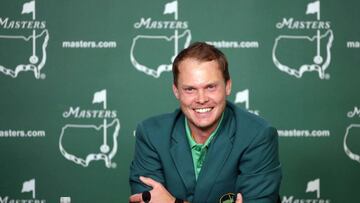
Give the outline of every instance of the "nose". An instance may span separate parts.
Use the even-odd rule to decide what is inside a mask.
[[[204,90],[200,90],[197,92],[197,96],[196,100],[198,103],[203,104],[207,102],[208,102],[209,98],[208,100],[208,96],[207,96],[205,91]]]

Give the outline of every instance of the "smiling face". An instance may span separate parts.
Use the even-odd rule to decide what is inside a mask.
[[[179,63],[179,72],[177,84],[173,86],[173,91],[180,104],[180,108],[190,122],[188,123],[192,133],[199,134],[198,132],[208,134],[215,130],[226,105],[226,97],[231,93],[231,80],[225,81],[221,71],[220,72],[219,64],[215,60],[209,61],[199,61],[193,58],[188,58]]]

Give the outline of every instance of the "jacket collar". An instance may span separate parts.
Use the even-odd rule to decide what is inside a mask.
[[[184,115],[180,111],[176,121],[175,121],[172,133],[172,137],[170,149],[170,153],[175,165],[178,172],[183,182],[189,193],[193,193],[195,191],[196,181],[191,152],[190,150],[190,146],[187,140],[186,136],[185,127],[185,122],[184,124],[185,119]]]

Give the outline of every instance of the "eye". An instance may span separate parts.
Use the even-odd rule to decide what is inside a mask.
[[[216,85],[212,84],[208,86],[207,85],[207,89],[210,91],[212,91],[216,89]]]
[[[194,92],[195,89],[191,87],[188,87],[184,88],[184,90],[186,93],[190,93]]]

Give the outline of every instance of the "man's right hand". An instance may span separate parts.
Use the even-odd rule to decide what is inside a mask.
[[[145,184],[151,187],[153,189],[149,191],[150,193],[150,203],[171,203],[175,202],[175,197],[172,196],[166,189],[162,184],[150,178],[140,176],[139,179]],[[135,194],[129,197],[129,202],[132,203],[143,203],[144,201],[142,198],[142,193],[137,193],[139,194]]]

